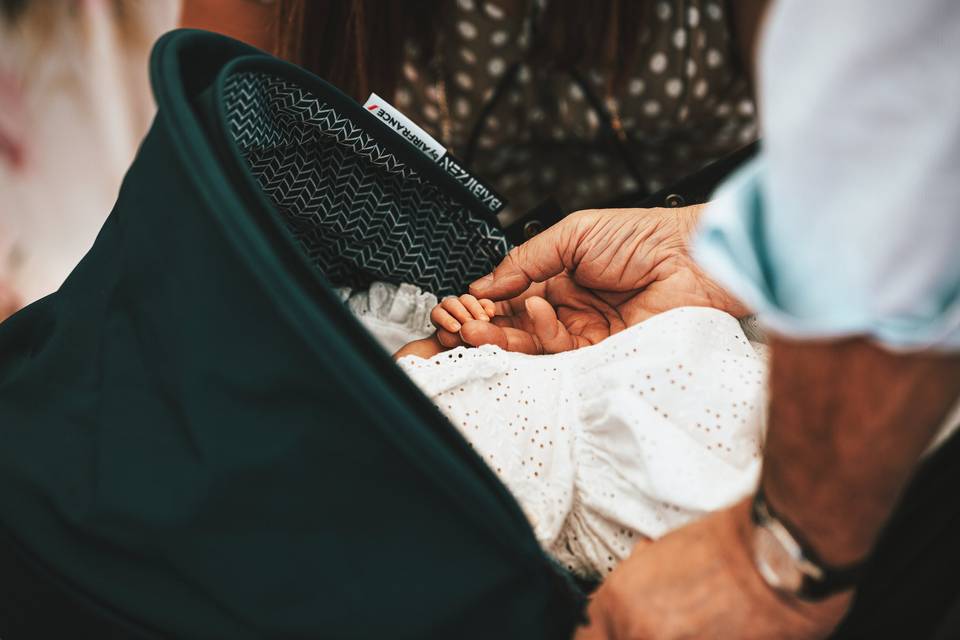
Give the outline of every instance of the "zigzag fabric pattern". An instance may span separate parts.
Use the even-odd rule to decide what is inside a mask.
[[[411,283],[439,295],[462,293],[469,282],[491,270],[507,252],[510,246],[502,231],[444,194],[436,186],[405,165],[374,138],[317,96],[286,80],[261,73],[241,72],[229,77],[225,84],[225,106],[231,133],[259,183],[310,259],[334,286],[365,287],[374,280]]]

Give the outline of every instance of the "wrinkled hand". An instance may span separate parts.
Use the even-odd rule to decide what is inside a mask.
[[[826,637],[839,622],[851,602],[850,593],[840,594],[818,603],[790,601],[777,595],[762,581],[749,555],[749,503],[747,499],[727,509],[716,512],[673,532],[651,544],[636,548],[629,558],[611,573],[593,597],[588,612],[591,623],[576,634],[575,640],[607,640],[703,638],[735,638],[739,640],[812,640]]]
[[[688,240],[696,226],[702,205],[680,209],[621,209],[579,211],[511,251],[493,273],[474,282],[469,291],[476,297],[497,300],[496,315],[492,323],[468,322],[461,329],[460,338],[469,345],[496,344],[509,350],[538,354],[564,351],[594,344],[615,333],[663,311],[682,306],[711,306],[742,318],[749,310],[705,275],[688,255]]]

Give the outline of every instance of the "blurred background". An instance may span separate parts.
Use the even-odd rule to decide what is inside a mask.
[[[238,38],[310,69],[362,102],[372,90],[391,100],[510,201],[500,220],[506,224],[549,198],[565,211],[635,202],[754,140],[758,134],[749,73],[762,1],[680,0],[391,0],[0,0],[0,319],[56,289],[88,249],[114,203],[123,176],[155,112],[147,72],[150,47],[163,32],[181,26],[208,29]]]

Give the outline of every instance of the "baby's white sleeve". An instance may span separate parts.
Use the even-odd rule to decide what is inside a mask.
[[[427,359],[410,356],[402,358],[397,362],[461,433],[518,500],[542,545],[548,548],[555,541],[572,506],[575,468],[571,457],[575,400],[566,389],[567,377],[563,356],[532,356],[506,352],[492,345],[473,349],[458,348]]]
[[[643,323],[630,339],[612,347],[618,352],[629,351],[635,357],[614,357],[582,374],[587,399],[580,408],[579,421],[583,426],[573,453],[578,461],[577,493],[587,510],[655,538],[699,515],[723,507],[754,490],[760,464],[765,410],[765,362],[750,344],[735,318],[710,308],[684,308],[661,314]]]
[[[758,474],[762,441],[765,365],[733,317],[713,309],[687,308],[665,312],[591,347],[552,356],[527,356],[488,346],[475,349],[458,348],[427,359],[408,356],[397,361],[461,433],[518,500],[532,525],[539,542],[562,563],[581,575],[604,574],[628,555],[634,542],[643,537],[656,538],[706,512],[727,505],[752,490]]]

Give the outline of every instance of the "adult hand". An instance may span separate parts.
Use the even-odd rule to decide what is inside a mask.
[[[837,595],[818,603],[802,602],[779,596],[766,585],[755,568],[750,553],[749,499],[717,512],[673,532],[651,544],[636,548],[630,557],[611,573],[592,599],[588,611],[590,623],[576,634],[575,640],[607,640],[701,638],[733,638],[749,640],[811,640],[825,637],[838,624],[852,601],[849,593]]]
[[[688,241],[695,228],[703,205],[678,209],[623,209],[587,210],[574,213],[541,234],[513,249],[493,272],[470,285],[470,293],[477,297],[497,300],[497,316],[492,323],[466,322],[458,335],[441,335],[440,340],[452,347],[461,339],[470,345],[495,344],[510,350],[532,353],[552,353],[590,345],[661,312],[681,306],[711,306],[742,318],[749,310],[700,271],[688,254]],[[554,312],[544,319],[549,308]]]
[[[0,322],[1,322],[21,308],[21,302],[19,296],[16,295],[11,287],[5,282],[0,279]]]

